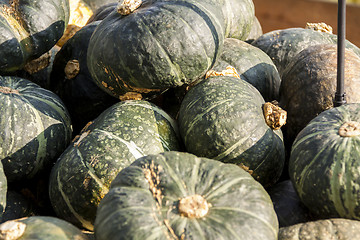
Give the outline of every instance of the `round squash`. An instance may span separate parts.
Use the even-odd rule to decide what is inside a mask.
[[[206,158],[200,158],[188,153],[171,151],[155,155],[148,155],[137,160],[128,167],[122,170],[113,181],[109,192],[100,203],[97,213],[94,232],[97,240],[144,239],[196,239],[201,240],[224,239],[256,239],[260,240],[277,239],[278,225],[275,213],[269,196],[261,185],[252,178],[247,172],[233,164],[226,164]]]
[[[293,58],[293,62],[288,65],[283,74],[280,90],[280,99],[279,103],[281,107],[287,111],[288,116],[286,125],[284,128],[285,142],[290,146],[299,132],[315,117],[320,113],[325,110],[332,108],[337,84],[337,45],[333,44],[326,44],[324,45],[317,45],[306,48]],[[345,49],[345,69],[344,84],[346,96],[346,101],[349,103],[360,102],[360,57],[350,50]]]
[[[43,171],[51,166],[56,158],[63,152],[70,142],[72,131],[70,118],[67,110],[60,98],[51,91],[44,89],[28,80],[16,77],[0,77],[0,109],[2,109],[0,117],[0,152],[0,159],[3,165],[8,182],[21,181],[32,178],[37,174]]]
[[[233,38],[225,38],[223,49],[219,57],[212,70],[221,71],[227,67],[230,66],[234,67],[239,75],[242,75],[243,79],[244,79],[255,87],[262,95],[265,101],[279,100],[279,91],[281,80],[276,67],[268,55],[260,49],[240,40]]]
[[[317,216],[324,218],[338,217],[352,219],[360,220],[360,192],[356,190],[359,189],[360,177],[359,171],[360,165],[360,103],[355,103],[344,105],[324,111],[316,117],[298,134],[292,147],[289,162],[289,175],[302,202]]]
[[[58,240],[87,240],[89,239],[81,230],[69,223],[61,219],[55,217],[47,216],[32,216],[8,221],[0,224],[0,235],[1,239],[10,239],[8,240],[25,239]]]
[[[199,1],[186,0],[182,1],[145,1],[133,12],[124,16],[120,14],[122,5],[118,6],[116,11],[111,12],[98,26],[90,39],[88,51],[88,64],[89,70],[95,82],[108,93],[118,98],[129,92],[134,92],[143,97],[159,94],[165,89],[191,83],[203,77],[208,70],[212,67],[222,48],[225,30],[225,25],[221,10],[216,0]]]
[[[101,114],[92,122],[87,125],[60,157],[51,172],[49,187],[51,204],[58,216],[80,227],[92,230],[98,204],[103,197],[108,191],[110,184],[118,172],[136,159],[145,155],[158,153],[171,150],[180,150],[180,143],[177,131],[177,124],[169,115],[155,105],[145,101],[134,100],[116,103]]]
[[[0,221],[2,220],[4,211],[5,211],[6,205],[7,186],[7,180],[4,172],[3,169],[2,163],[0,161]]]
[[[336,218],[320,220],[303,223],[298,224],[291,226],[280,228],[279,232],[279,236],[278,240],[297,240],[308,239],[325,240],[336,239],[347,240],[360,239],[360,221],[346,219]]]
[[[254,178],[266,186],[272,185],[279,179],[285,162],[285,150],[280,129],[275,130],[268,126],[263,113],[264,99],[256,88],[244,80],[229,76],[213,76],[201,82],[190,89],[185,96],[180,108],[178,121],[180,133],[187,151],[201,157],[205,157],[228,163],[234,163],[248,170]]]
[[[69,21],[69,0],[40,0],[36,1],[30,0],[13,0],[11,1],[2,1],[0,4],[0,73],[5,74],[22,68],[26,62],[39,57],[51,49],[62,36]]]

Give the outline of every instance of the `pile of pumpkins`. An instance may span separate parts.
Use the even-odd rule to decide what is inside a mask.
[[[346,40],[345,65],[345,88],[347,104],[335,108],[333,102],[336,89],[337,39],[330,26],[320,23],[263,33],[251,0],[122,0],[118,2],[102,0],[47,0],[27,1],[9,0],[0,4],[0,239],[262,239],[360,239],[360,48]]]

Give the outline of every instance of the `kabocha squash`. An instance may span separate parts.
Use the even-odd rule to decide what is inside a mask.
[[[206,158],[200,158],[188,153],[171,151],[155,155],[148,155],[137,160],[118,174],[112,183],[110,190],[100,203],[97,213],[94,232],[97,240],[120,239],[203,239],[209,240],[216,239],[235,239],[260,240],[277,239],[278,225],[275,213],[269,196],[261,185],[252,178],[247,172],[233,164],[226,164]]]
[[[228,163],[234,163],[248,170],[254,178],[266,186],[272,185],[279,179],[285,162],[285,150],[280,129],[274,130],[267,125],[262,109],[265,104],[264,99],[256,88],[244,80],[229,76],[212,76],[201,82],[190,89],[185,96],[180,107],[178,120],[180,133],[187,151],[196,155],[213,159]]]
[[[360,139],[360,123],[360,103],[353,103],[330,109],[321,113],[310,122],[298,135],[292,147],[289,163],[289,175],[301,200],[314,215],[323,218],[339,217],[360,220],[360,200],[359,186],[360,178],[359,174],[360,160],[360,153],[359,149]]]
[[[255,87],[262,95],[265,101],[279,100],[280,77],[276,67],[268,55],[258,48],[238,39],[230,38],[225,39],[223,49],[219,57],[212,70],[221,71],[228,66],[234,67],[239,75],[242,75],[243,79],[244,79]]]
[[[6,206],[6,202],[7,186],[7,180],[5,174],[3,170],[2,164],[0,161],[0,221],[2,220],[3,214],[5,210]]]
[[[333,44],[328,44],[324,45],[317,45],[309,47],[298,54],[284,71],[280,88],[280,99],[279,103],[281,107],[287,111],[288,116],[286,125],[284,128],[285,141],[291,146],[297,134],[315,117],[323,111],[333,107],[333,102],[336,90],[337,82],[337,45]],[[356,55],[353,51],[346,49],[345,54],[345,67],[344,84],[346,95],[346,99],[348,103],[360,102],[360,57]]]
[[[337,218],[320,220],[297,224],[296,225],[280,228],[279,232],[279,236],[278,240],[299,240],[306,239],[327,240],[334,239],[345,240],[349,240],[360,239],[360,221],[354,220],[345,219]]]
[[[61,154],[71,141],[71,121],[66,108],[60,98],[52,92],[42,88],[28,80],[16,77],[0,77],[0,110],[1,108],[0,123],[0,157],[8,182],[21,181],[32,178],[37,174],[49,167],[57,157]]]
[[[51,75],[50,89],[62,99],[69,112],[72,121],[74,133],[78,134],[83,127],[90,121],[96,118],[99,114],[112,105],[119,101],[119,100],[109,95],[94,83],[87,67],[87,58],[86,56],[89,40],[92,34],[99,23],[98,21],[83,27],[71,38],[65,43],[54,59]]]
[[[47,216],[32,216],[8,221],[0,224],[0,235],[1,239],[7,239],[11,240],[24,239],[59,240],[87,240],[89,239],[81,230],[69,223],[61,219],[55,217]]]
[[[0,73],[5,74],[22,68],[27,61],[37,58],[51,49],[62,36],[69,21],[69,0],[40,0],[36,1],[30,0],[10,0],[0,2]]]
[[[98,204],[107,192],[111,182],[119,171],[138,158],[145,155],[158,153],[171,150],[180,150],[180,141],[178,135],[176,122],[167,114],[155,105],[145,101],[135,100],[119,102],[107,109],[91,123],[87,125],[60,157],[51,172],[49,187],[51,204],[58,216],[80,227],[92,230]]]
[[[159,93],[165,89],[191,83],[203,77],[208,70],[212,67],[222,47],[225,31],[224,19],[219,4],[215,0],[201,1],[183,0],[185,1],[145,1],[133,12],[124,16],[120,12],[124,5],[120,5],[101,22],[94,32],[89,42],[88,55],[88,67],[94,81],[108,93],[118,98],[130,92],[136,92],[139,98]]]

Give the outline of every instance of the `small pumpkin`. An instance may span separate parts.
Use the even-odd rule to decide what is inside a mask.
[[[17,77],[0,76],[0,108],[3,112],[0,116],[0,151],[0,159],[3,165],[8,182],[21,181],[33,178],[33,177],[51,166],[56,158],[63,152],[70,142],[72,133],[71,122],[68,111],[61,100],[56,94],[37,85],[28,80]]]
[[[264,240],[277,239],[278,225],[275,213],[269,196],[261,185],[252,178],[247,172],[233,164],[226,164],[206,158],[200,158],[188,153],[171,151],[159,154],[145,156],[137,160],[118,174],[112,183],[110,190],[100,203],[97,213],[94,232],[97,240],[120,239],[205,239],[209,240],[216,239],[253,239]]]
[[[186,94],[180,106],[178,122],[179,122],[179,128],[186,150],[200,157],[205,157],[228,163],[234,163],[248,170],[254,178],[266,186],[274,184],[280,177],[285,161],[285,150],[281,130],[272,129],[266,122],[263,109],[264,106],[268,106],[257,89],[245,80],[230,76],[212,76],[192,87]],[[274,112],[269,108],[271,115],[279,117],[281,111],[276,113],[276,106],[273,105]]]
[[[360,176],[358,170],[360,166],[360,103],[350,103],[338,107],[332,108],[321,113],[316,117],[298,134],[292,147],[289,162],[289,172],[290,178],[301,200],[310,211],[317,217],[326,218],[337,217],[360,220],[360,193],[356,190],[359,188]]]
[[[49,186],[49,193],[52,206],[58,216],[82,228],[92,230],[98,204],[108,191],[110,184],[120,170],[131,164],[134,160],[145,155],[158,153],[171,150],[180,150],[181,146],[177,131],[177,123],[166,113],[155,105],[143,100],[130,100],[117,103],[107,109],[85,127],[79,135],[75,137],[72,143],[59,158],[51,172]]]

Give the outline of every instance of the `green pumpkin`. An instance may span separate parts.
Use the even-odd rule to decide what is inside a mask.
[[[262,95],[265,101],[279,100],[279,91],[281,80],[276,67],[268,55],[260,49],[240,40],[233,38],[225,38],[223,49],[217,61],[212,69],[219,72],[230,66],[234,67],[239,75],[241,75],[244,79],[255,87]]]
[[[39,57],[51,49],[62,36],[69,21],[69,0],[40,0],[36,1],[30,0],[25,0],[21,1],[15,0],[13,1],[1,1],[0,6],[0,73],[8,73],[22,68],[26,62]]]
[[[360,104],[358,103],[344,105],[324,111],[316,117],[298,134],[292,147],[289,162],[289,175],[301,200],[314,215],[324,218],[337,217],[360,220],[360,192],[358,192],[360,180],[359,170],[360,166]]]
[[[148,154],[154,154],[171,150],[180,150],[180,143],[177,131],[177,123],[166,113],[155,105],[145,101],[125,101],[117,103],[106,110],[92,122],[87,125],[60,157],[51,172],[49,187],[51,204],[58,216],[80,227],[92,230],[98,204],[103,197],[108,191],[110,184],[120,170],[126,167],[138,158]]]
[[[308,239],[325,240],[336,239],[347,240],[360,239],[360,221],[346,219],[336,218],[331,218],[333,219],[320,220],[303,223],[301,223],[291,226],[280,228],[279,232],[279,236],[278,240],[297,240]]]
[[[49,216],[30,216],[32,217],[27,217],[8,221],[0,224],[0,236],[4,239],[20,239],[18,240],[27,239],[56,240],[88,240],[89,238],[79,229],[73,225],[61,219],[55,217]]]
[[[187,151],[196,155],[213,159],[228,163],[234,163],[239,165],[251,172],[253,177],[263,184],[267,186],[271,185],[279,179],[285,162],[285,150],[281,130],[274,130],[267,125],[262,108],[265,102],[259,91],[249,83],[244,80],[229,76],[215,76],[207,79],[201,82],[190,89],[185,96],[180,108],[178,121],[180,133]]]
[[[247,172],[233,164],[226,164],[206,158],[200,158],[188,153],[171,151],[159,154],[142,157],[120,172],[113,181],[109,192],[100,203],[97,213],[94,232],[97,240],[138,239],[196,239],[201,240],[224,239],[253,239],[264,240],[277,239],[278,225],[276,216],[269,196],[261,185],[252,178]]]
[[[5,211],[6,205],[7,186],[7,180],[5,174],[3,170],[2,164],[0,161],[0,221],[2,220],[4,211]]]
[[[5,173],[9,182],[22,181],[33,178],[34,176],[50,167],[58,156],[63,152],[70,142],[72,131],[70,118],[66,108],[60,98],[51,91],[44,89],[28,80],[16,77],[0,77],[0,108],[2,112],[0,116],[0,151],[0,159],[3,165]]]
[[[95,82],[109,94],[119,98],[129,92],[135,92],[144,97],[159,94],[165,89],[191,83],[203,77],[213,65],[222,48],[225,31],[225,25],[221,10],[220,4],[214,0],[201,1],[186,0],[182,1],[145,1],[133,12],[127,15],[120,14],[122,6],[117,6],[118,10],[110,13],[99,25],[94,32],[89,43],[87,63],[91,74]]]

